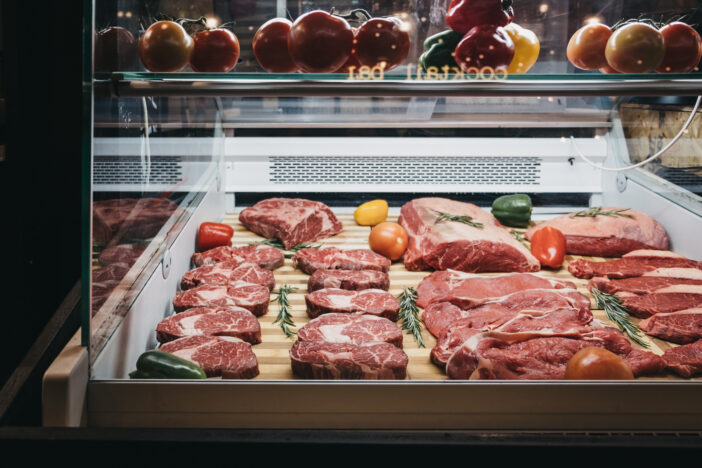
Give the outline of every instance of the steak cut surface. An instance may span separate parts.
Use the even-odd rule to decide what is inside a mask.
[[[658,269],[688,268],[702,269],[702,263],[688,259],[672,252],[661,252],[661,255],[626,255],[620,259],[616,259],[609,261],[599,262],[582,259],[577,259],[569,263],[568,270],[575,276],[579,278],[606,277],[612,279],[617,279],[641,276],[647,273],[651,273]]]
[[[319,202],[297,198],[269,198],[241,211],[239,221],[251,231],[267,238],[276,238],[283,242],[286,249],[290,249],[302,243],[327,238],[337,234],[342,231],[342,224],[326,204]]]
[[[136,199],[132,198],[93,201],[93,242],[102,244],[117,243],[125,239],[147,239],[155,236],[170,217],[174,214],[178,207],[176,203],[166,198],[159,199],[151,198]]]
[[[702,339],[702,308],[692,308],[669,313],[659,313],[639,322],[638,327],[648,335],[663,339],[680,344],[687,344]]]
[[[666,350],[663,357],[667,369],[685,378],[689,378],[702,373],[702,339],[691,343]]]
[[[617,294],[621,302],[628,310],[630,314],[640,318],[646,318],[659,313],[669,313],[691,308],[702,307],[702,285],[672,285],[657,290],[650,294],[640,295],[624,292]]]
[[[145,246],[138,244],[121,244],[104,249],[99,255],[97,260],[101,265],[106,266],[116,263],[125,263],[129,265],[133,265],[145,250]]]
[[[204,336],[193,336],[178,339],[161,345],[159,349],[177,356],[183,359],[193,362],[203,369],[207,377],[213,377],[220,376],[224,379],[251,379],[259,374],[258,362],[250,344],[234,337]]]
[[[291,365],[294,375],[307,379],[402,380],[406,378],[407,374],[408,357],[400,348],[388,343],[374,343],[356,344],[304,341],[296,341],[290,350]]]
[[[407,230],[409,243],[404,255],[404,264],[409,271],[419,271],[428,269],[441,270],[451,269],[469,272],[491,272],[508,271],[527,272],[539,270],[540,264],[532,254],[505,229],[498,222],[492,215],[475,205],[442,198],[419,198],[402,205],[399,223]],[[468,216],[473,222],[483,224],[477,227],[456,221],[440,219],[442,213],[457,216]]]
[[[315,318],[326,313],[340,313],[367,314],[386,318],[393,321],[397,320],[400,308],[399,301],[391,294],[382,290],[370,289],[354,291],[333,288],[331,289],[321,289],[305,295],[308,317]]]
[[[356,249],[344,250],[333,247],[327,247],[322,249],[305,248],[298,251],[294,256],[292,260],[294,268],[298,268],[304,272],[311,275],[318,270],[375,270],[385,272],[389,270],[391,263],[389,259],[368,249]]]
[[[201,253],[196,253],[192,255],[192,263],[197,267],[214,264],[227,261],[239,264],[246,263],[256,264],[261,268],[269,270],[275,270],[284,264],[284,255],[279,249],[265,245],[250,245],[252,246],[234,247],[223,246],[211,249]]]
[[[173,302],[175,312],[181,312],[191,308],[200,307],[228,307],[235,306],[244,308],[257,316],[264,315],[267,311],[270,299],[270,291],[264,286],[246,283],[240,283],[232,285],[203,285],[178,293]]]
[[[609,279],[601,277],[596,277],[591,279],[588,284],[588,290],[595,288],[601,291],[612,294],[622,292],[626,292],[639,295],[653,293],[660,289],[675,285],[702,285],[702,270],[687,268],[671,268],[667,269],[659,269],[646,273],[642,276],[619,279]],[[651,273],[659,273],[661,272],[667,272],[672,276],[652,276]]]
[[[317,269],[310,277],[308,281],[308,292],[312,292],[320,289],[331,288],[336,288],[350,290],[377,289],[388,290],[390,281],[388,274],[382,271],[372,270],[341,270]]]
[[[184,312],[167,317],[158,324],[156,329],[157,339],[160,343],[164,343],[188,336],[229,336],[238,338],[251,344],[257,344],[261,342],[261,335],[260,324],[254,315],[247,310],[239,307],[200,307],[189,309]]]
[[[238,282],[243,282],[265,286],[271,291],[275,285],[275,279],[273,273],[269,270],[263,269],[254,264],[248,263],[239,264],[235,262],[227,261],[197,268],[186,273],[181,280],[181,289],[186,290],[198,286],[206,284],[215,285],[226,285]]]
[[[621,214],[633,216],[574,216],[574,213],[566,214],[536,225],[527,230],[525,236],[529,241],[540,227],[549,226],[556,228],[563,233],[566,239],[566,252],[570,254],[606,257],[617,257],[632,251],[643,249],[654,249],[663,250],[668,249],[669,244],[668,237],[663,227],[651,217],[639,211],[628,209]],[[617,210],[620,208],[606,207],[602,211]]]
[[[335,343],[342,343],[359,344],[377,342],[384,342],[402,348],[403,340],[402,332],[396,324],[385,318],[368,315],[362,315],[338,313],[328,313],[320,316],[312,320],[298,330],[297,337],[299,341],[321,341]]]

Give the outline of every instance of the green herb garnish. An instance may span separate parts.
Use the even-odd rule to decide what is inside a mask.
[[[634,219],[634,216],[623,212],[629,210],[629,208],[621,209],[616,209],[607,211],[603,211],[601,207],[594,207],[587,210],[582,211],[574,213],[570,215],[571,218],[576,217],[585,217],[608,216],[615,217],[617,216],[626,217]]]
[[[412,334],[419,347],[425,347],[421,333],[421,329],[422,321],[418,318],[419,310],[416,304],[417,296],[417,292],[413,287],[403,288],[402,292],[398,297],[401,306],[399,315],[402,321],[401,326],[402,329],[407,331],[408,334]]]
[[[481,223],[472,221],[473,217],[466,215],[453,215],[448,213],[431,210],[439,215],[434,223],[436,224],[443,221],[448,221],[459,222],[474,227],[483,229],[484,225]]]
[[[642,338],[643,333],[638,326],[631,322],[629,318],[629,313],[625,306],[623,306],[619,297],[613,294],[605,293],[593,287],[592,293],[598,307],[604,310],[609,320],[613,322],[627,335],[636,343],[646,348],[651,347]]]
[[[530,249],[530,245],[526,239],[523,234],[511,228],[510,232],[515,239],[519,241],[521,243],[528,249]]]
[[[289,309],[290,306],[287,295],[292,292],[295,292],[299,289],[288,285],[281,285],[273,302],[278,302],[280,305],[279,312],[273,324],[280,324],[280,327],[287,337],[290,338],[296,335],[296,331],[289,327],[296,327]]]
[[[312,248],[317,249],[321,248],[321,244],[313,244],[305,242],[297,245],[288,250],[284,255],[285,258],[292,258],[296,252],[304,248]],[[266,245],[271,246],[277,248],[281,250],[286,250],[283,244],[279,239],[275,238],[271,238],[247,244],[250,245]]]

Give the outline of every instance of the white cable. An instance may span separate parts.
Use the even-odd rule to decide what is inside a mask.
[[[145,190],[148,191],[150,182],[151,158],[150,152],[149,131],[148,110],[145,97],[142,97],[142,104],[144,116],[144,135],[146,163],[145,166]]]
[[[656,153],[648,158],[636,164],[630,166],[619,168],[608,168],[594,162],[587,158],[580,150],[577,145],[575,138],[571,135],[570,139],[575,152],[588,164],[598,169],[613,172],[618,172],[625,171],[637,168],[649,163],[659,157],[669,149],[684,133],[688,128],[694,118],[702,100],[702,96],[698,96],[697,100],[692,110],[688,119],[680,131],[666,146]]]

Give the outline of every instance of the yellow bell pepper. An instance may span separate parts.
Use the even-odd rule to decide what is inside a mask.
[[[519,74],[526,73],[536,62],[538,58],[540,50],[540,43],[536,35],[533,31],[523,28],[515,23],[511,23],[505,27],[505,30],[515,44],[515,53],[512,61],[506,70],[508,74]]]
[[[384,200],[378,199],[361,204],[354,212],[354,219],[359,225],[366,226],[374,226],[385,221],[388,215],[388,203]]]

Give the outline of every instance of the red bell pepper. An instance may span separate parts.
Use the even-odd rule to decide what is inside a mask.
[[[234,231],[231,226],[219,223],[209,222],[203,222],[199,228],[197,242],[197,249],[201,252],[217,247],[224,246],[232,246],[232,238]]]
[[[560,268],[564,259],[566,251],[566,239],[562,232],[555,228],[549,226],[545,226],[533,233],[531,241],[531,253],[538,259],[542,266],[546,266],[554,268]]]
[[[452,0],[449,6],[446,17],[446,23],[451,29],[461,34],[465,34],[474,27],[482,25],[501,26],[505,26],[513,21],[514,17],[514,11],[512,7],[512,0]]]

